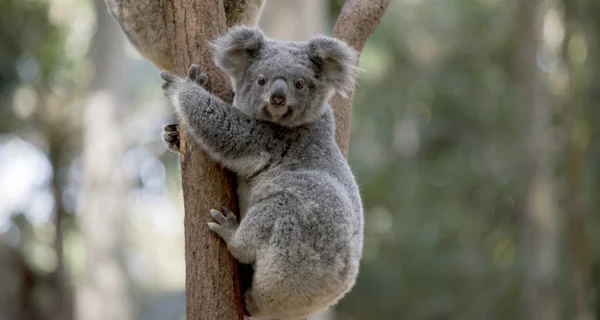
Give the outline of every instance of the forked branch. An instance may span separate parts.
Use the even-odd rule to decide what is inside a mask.
[[[345,3],[334,27],[333,36],[346,42],[360,53],[361,53],[368,39],[373,33],[375,29],[379,24],[389,5],[390,0],[348,0]],[[337,95],[333,98],[332,105],[334,111],[336,123],[336,140],[343,154],[347,157],[349,149],[351,117],[352,113],[353,92],[346,98]]]

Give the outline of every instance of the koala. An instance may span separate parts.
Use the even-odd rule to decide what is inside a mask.
[[[251,264],[254,271],[251,286],[244,294],[245,308],[252,318],[300,319],[325,309],[338,301],[352,288],[358,275],[363,245],[363,208],[355,179],[334,138],[334,116],[328,101],[335,92],[348,93],[355,84],[357,53],[344,42],[325,36],[316,36],[304,42],[285,42],[267,38],[259,29],[237,26],[211,44],[215,63],[229,75],[235,94],[233,105],[229,105],[204,89],[208,77],[192,65],[185,80],[166,71],[161,73],[164,93],[169,98],[186,129],[205,152],[237,175],[241,214],[240,222],[227,208],[209,211],[214,220],[207,226],[223,239],[233,257],[243,264]],[[179,151],[178,125],[166,125],[162,136],[170,150]]]

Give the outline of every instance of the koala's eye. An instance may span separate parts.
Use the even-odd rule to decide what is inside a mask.
[[[262,86],[265,85],[266,81],[266,80],[263,76],[259,76],[257,82],[258,84]]]
[[[295,87],[298,89],[302,89],[304,86],[304,81],[302,80],[298,80],[297,82],[296,80]]]

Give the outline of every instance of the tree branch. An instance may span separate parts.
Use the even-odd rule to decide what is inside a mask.
[[[345,41],[361,54],[366,42],[375,30],[388,7],[390,0],[348,0],[345,3],[334,27],[333,36]],[[333,98],[332,105],[334,111],[336,124],[336,140],[343,154],[347,157],[349,148],[351,117],[352,113],[353,92],[347,98],[337,95]]]
[[[251,26],[255,26],[257,23],[263,6],[266,0],[224,0],[224,4],[227,26],[230,27],[237,24],[241,24]]]

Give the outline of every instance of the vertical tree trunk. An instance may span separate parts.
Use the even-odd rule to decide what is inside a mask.
[[[243,309],[241,301],[241,287],[237,265],[229,253],[224,243],[207,228],[207,224],[210,220],[209,209],[224,206],[236,211],[236,198],[233,188],[234,179],[231,174],[211,160],[182,132],[181,143],[181,171],[185,213],[184,224],[185,233],[186,291],[186,319],[228,320],[243,319]],[[198,64],[201,70],[209,74],[208,90],[228,102],[232,102],[232,92],[227,78],[212,62],[208,43],[226,31],[225,13],[222,1],[172,0],[164,3],[165,26],[174,72],[182,76],[187,75],[187,70],[192,63]]]
[[[86,261],[83,279],[77,295],[77,319],[84,320],[125,320],[132,319],[130,295],[128,291],[128,280],[123,259],[124,225],[127,209],[127,198],[128,184],[122,171],[125,146],[121,122],[123,111],[121,100],[124,82],[123,72],[125,60],[124,55],[124,39],[100,0],[96,0],[97,29],[90,52],[96,71],[89,97],[84,110],[83,141],[84,178],[79,222],[86,247]]]
[[[522,224],[522,241],[524,269],[523,295],[524,301],[523,319],[534,320],[557,320],[559,315],[556,277],[558,273],[558,226],[553,185],[553,156],[550,150],[551,133],[550,122],[551,113],[538,79],[537,56],[541,31],[541,18],[538,9],[541,3],[537,0],[520,0],[519,4],[517,62],[518,74],[516,83],[521,101],[520,108],[524,108],[523,130],[524,140],[524,162],[523,171],[525,179],[524,210]]]
[[[568,238],[572,274],[573,306],[573,320],[592,320],[592,313],[590,308],[589,283],[591,274],[588,241],[585,225],[585,211],[582,199],[582,194],[585,147],[584,142],[579,135],[578,128],[582,121],[581,116],[582,110],[580,97],[582,93],[578,81],[582,76],[571,63],[568,49],[569,43],[578,26],[573,0],[563,0],[565,36],[562,48],[562,56],[563,66],[562,75],[567,83],[563,95],[562,108],[565,121],[566,145],[566,187],[567,193],[566,198]]]

